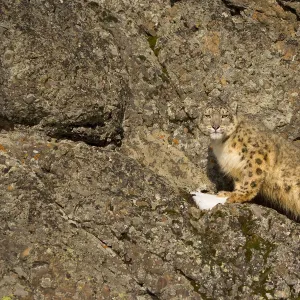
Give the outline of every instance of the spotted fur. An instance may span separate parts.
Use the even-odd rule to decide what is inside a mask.
[[[221,191],[217,195],[228,197],[227,203],[240,203],[252,200],[260,192],[272,202],[277,204],[297,217],[300,217],[300,149],[295,146],[290,142],[269,132],[261,125],[252,124],[250,120],[239,116],[222,103],[217,103],[217,105],[210,106],[204,111],[200,127],[202,131],[204,131],[211,136],[211,145],[214,153],[223,172],[227,174],[233,178],[235,187],[233,192],[227,192]]]

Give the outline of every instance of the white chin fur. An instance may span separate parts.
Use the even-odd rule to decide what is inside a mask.
[[[215,132],[210,134],[211,139],[215,140],[220,139],[222,139],[223,135],[222,133]]]

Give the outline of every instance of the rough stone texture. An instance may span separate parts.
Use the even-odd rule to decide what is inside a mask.
[[[179,195],[164,179],[135,161],[117,152],[100,150],[80,142],[74,143],[67,141],[56,142],[39,134],[21,130],[8,134],[1,134],[1,247],[1,276],[0,295],[20,299],[53,299],[61,298],[78,299],[189,299],[230,299],[242,294],[244,299],[295,299],[300,292],[299,269],[299,225],[270,209],[256,205],[234,205],[218,207],[210,212],[205,213],[193,207],[185,194]]]
[[[270,208],[255,204],[218,206],[209,212],[202,212],[195,207],[186,191],[197,189],[212,191],[225,183],[224,176],[220,175],[208,148],[208,141],[199,130],[198,125],[203,105],[219,96],[229,103],[238,100],[240,112],[252,115],[273,130],[298,144],[300,139],[299,62],[300,25],[299,20],[300,9],[297,1],[246,0],[178,1],[148,0],[134,1],[124,0],[24,1],[3,0],[0,6],[0,125],[0,202],[0,299],[273,299],[300,299],[299,224]]]
[[[28,125],[40,124],[52,136],[69,138],[73,140],[83,140],[91,144],[104,145],[114,142],[120,143],[122,135],[122,123],[125,103],[128,96],[128,84],[122,73],[125,67],[119,52],[117,41],[108,30],[109,26],[100,21],[108,18],[104,9],[95,14],[92,5],[86,4],[83,8],[81,2],[29,1],[5,1],[1,14],[4,18],[0,50],[2,55],[1,74],[1,99],[2,115],[15,122]]]

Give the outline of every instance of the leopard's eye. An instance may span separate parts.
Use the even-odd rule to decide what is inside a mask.
[[[222,115],[222,119],[228,118],[228,116],[229,115],[226,114]]]

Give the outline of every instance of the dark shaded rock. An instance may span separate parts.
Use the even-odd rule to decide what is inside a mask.
[[[298,22],[300,19],[300,5],[299,1],[295,0],[289,0],[281,1],[283,0],[278,0],[277,3],[282,6],[284,10],[288,11],[296,15]]]
[[[29,125],[41,124],[50,135],[60,138],[69,138],[73,140],[82,140],[88,143],[103,146],[111,143],[120,144],[123,134],[122,123],[126,99],[128,99],[128,81],[125,74],[119,71],[125,68],[120,54],[118,42],[113,36],[109,29],[109,24],[118,22],[116,18],[110,17],[105,10],[88,4],[84,6],[79,2],[70,3],[62,2],[46,2],[40,3],[33,1],[6,1],[2,15],[7,27],[2,36],[0,50],[2,54],[1,75],[2,81],[0,103],[2,107],[2,115],[14,122]]]

